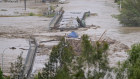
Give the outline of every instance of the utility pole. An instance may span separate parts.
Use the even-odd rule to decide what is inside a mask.
[[[26,10],[26,0],[24,0],[25,12]]]

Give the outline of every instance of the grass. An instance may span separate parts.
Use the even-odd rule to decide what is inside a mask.
[[[32,13],[29,13],[25,15],[20,15],[23,16],[44,16],[43,14],[37,14],[30,12]],[[0,17],[18,17],[20,16],[16,16],[4,15],[0,15]],[[53,14],[47,15],[44,17],[54,17],[55,15],[55,13],[51,13]]]
[[[120,17],[117,15],[111,15],[112,17],[118,19]]]
[[[26,14],[16,16],[6,15],[0,15],[0,17],[14,17],[27,16],[43,16],[43,14],[36,14],[31,12]],[[51,14],[53,15],[46,16],[49,17],[53,17],[55,15]]]
[[[32,13],[27,14],[30,16],[43,16],[43,14],[37,14],[30,12]]]
[[[54,17],[55,15],[55,13],[48,15],[46,16],[48,17]]]
[[[36,16],[44,16],[41,14],[36,14]]]
[[[30,14],[29,12],[29,16],[35,16],[35,14],[31,12]]]
[[[8,11],[5,9],[1,9],[0,11]]]
[[[12,16],[4,15],[0,15],[0,17],[20,17],[18,16]]]

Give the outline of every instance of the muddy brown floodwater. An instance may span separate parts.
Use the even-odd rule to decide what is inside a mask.
[[[107,30],[107,34],[106,35],[123,43],[129,46],[130,47],[131,45],[140,41],[140,27],[122,27],[122,26],[116,18],[112,17],[114,15],[118,15],[120,13],[119,10],[118,5],[114,3],[114,0],[68,0],[71,2],[67,4],[63,4],[60,6],[63,6],[65,11],[71,12],[84,11],[90,11],[91,13],[95,13],[98,15],[96,16],[91,16],[86,19],[86,24],[88,25],[92,25],[90,24],[96,25],[102,27],[99,29],[106,30]]]
[[[118,48],[122,48],[120,46],[122,42],[130,47],[131,45],[140,41],[140,27],[122,27],[122,26],[116,18],[112,17],[113,15],[117,15],[120,13],[119,10],[118,5],[114,3],[114,0],[68,0],[69,3],[65,4],[59,4],[59,7],[63,7],[66,13],[67,12],[85,12],[89,11],[93,14],[94,13],[96,13],[96,16],[91,15],[91,16],[86,18],[86,24],[88,25],[92,25],[100,26],[100,28],[96,29],[92,29],[95,27],[85,28],[81,28],[77,30],[74,30],[78,33],[79,37],[83,35],[84,34],[88,34],[90,37],[92,41],[92,39],[94,40],[96,39],[96,35],[100,37],[103,33],[106,29],[107,30],[106,35],[107,36],[113,39],[117,40],[117,43],[120,43],[120,45],[116,46],[116,44],[113,44],[111,49],[114,47]],[[65,36],[63,35],[68,34],[72,31],[54,32],[49,32],[48,29],[49,28],[48,25],[51,20],[51,18],[42,17],[36,16],[22,16],[18,17],[0,17],[0,44],[2,44],[0,48],[1,54],[0,52],[0,57],[2,57],[2,53],[4,50],[5,59],[6,65],[8,64],[7,61],[11,62],[11,60],[7,59],[6,61],[6,58],[11,58],[12,55],[16,56],[14,57],[14,61],[19,54],[18,52],[20,51],[24,51],[26,55],[28,47],[28,42],[25,38],[24,35],[28,35],[26,36],[33,35],[39,38],[38,39],[38,40],[47,41],[47,39],[50,39],[50,37]],[[118,61],[123,61],[127,59],[127,53],[121,49],[120,51],[115,51],[117,52],[111,51],[110,50],[109,59],[110,64],[112,67],[116,66]],[[36,73],[38,69],[40,69],[43,67],[47,57],[43,55],[38,55],[35,60],[35,65],[33,69],[33,73]],[[1,11],[0,13],[2,14],[5,13],[11,14],[11,11],[15,12],[13,11],[13,8],[8,9],[15,4],[2,7],[6,4],[1,3],[0,6],[0,10],[4,8],[5,9],[9,11],[5,12]],[[23,10],[23,6],[20,5],[22,4],[18,4],[18,6],[16,6],[16,11],[20,9],[21,13]],[[34,8],[28,8],[26,9],[32,12],[38,12],[38,9]],[[16,49],[15,50],[7,49],[6,50],[4,49],[8,47],[16,47]],[[52,43],[56,44],[56,42],[50,42],[49,42],[48,44],[52,46],[54,44]],[[42,4],[38,7],[46,6],[48,4]],[[22,33],[24,38],[20,39],[17,39],[21,36],[22,38]],[[13,36],[13,35],[17,36],[17,38]],[[1,63],[3,61],[0,61],[0,65]],[[13,38],[8,38],[8,37],[12,37]],[[11,53],[15,53],[16,54],[13,54]],[[10,54],[9,54],[10,51],[11,54]],[[7,69],[6,66],[5,69]],[[25,49],[27,50],[22,50]],[[22,45],[21,43],[22,41]]]

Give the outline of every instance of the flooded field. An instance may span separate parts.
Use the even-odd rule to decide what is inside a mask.
[[[0,66],[2,69],[4,73],[9,75],[10,69],[10,63],[12,63],[16,61],[18,56],[23,52],[23,63],[24,63],[28,52],[29,46],[29,37],[33,34],[35,33],[46,32],[48,28],[48,24],[49,24],[51,18],[48,18],[40,16],[30,16],[28,13],[38,14],[41,9],[42,11],[42,7],[46,7],[48,5],[44,5],[41,3],[33,4],[35,3],[29,4],[31,3],[27,3],[27,10],[25,11],[24,7],[24,3],[22,2],[18,3],[14,3],[6,2],[8,3],[2,2],[0,2]],[[25,14],[24,16],[21,14]],[[37,61],[39,61],[38,59]],[[45,59],[44,61],[46,61]],[[43,64],[44,66],[44,63]]]
[[[23,60],[23,64],[25,61],[25,60],[29,47],[28,40],[22,39],[14,39],[0,38],[0,45],[1,43],[0,48],[0,66],[4,68],[2,68],[4,72],[5,73],[9,73],[10,67],[11,66],[10,63],[14,63],[19,55],[22,53],[24,54],[22,54]]]
[[[35,16],[22,16],[20,17],[0,17],[0,28],[1,26],[0,32],[3,33],[7,33],[11,34],[9,33],[20,34],[24,34],[22,33],[27,34],[32,34],[38,32],[36,33],[46,31],[48,29],[48,25],[50,21],[50,18],[41,17]]]

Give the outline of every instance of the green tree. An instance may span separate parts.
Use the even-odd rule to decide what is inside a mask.
[[[42,75],[39,71],[37,75],[35,75],[34,79],[44,79],[42,76]]]
[[[129,63],[128,70],[128,79],[140,79],[140,44],[136,44],[132,46],[132,48],[129,53],[130,53],[130,56],[128,60],[128,65]]]
[[[86,79],[84,73],[85,72],[81,69],[78,69],[78,72],[75,74],[74,75],[75,79]]]
[[[93,51],[93,48],[90,41],[89,42],[89,38],[88,35],[83,35],[82,38],[82,45],[81,43],[82,47],[82,58],[87,62],[88,72],[89,72],[89,65],[92,61],[92,59],[94,56],[95,55]],[[89,74],[90,73],[88,73],[88,74]]]
[[[98,70],[95,69],[93,74],[91,77],[91,72],[89,71],[87,75],[88,75],[88,79],[99,79],[104,77],[106,72],[109,69],[107,63],[108,65],[107,55],[106,50],[108,49],[108,45],[107,42],[104,41],[100,42],[95,42],[94,41],[95,45],[92,45],[92,43],[89,39],[88,35],[83,35],[82,38],[82,44],[81,42],[82,50],[81,55],[79,56],[74,55],[74,53],[73,49],[67,41],[63,37],[60,42],[60,43],[52,48],[52,51],[50,55],[49,62],[45,64],[45,67],[40,75],[41,78],[44,79],[86,79],[85,77],[85,73],[83,67],[85,66],[85,62],[88,66],[88,68],[92,65],[93,67],[93,64],[95,68],[100,69]],[[57,64],[59,63],[60,65]]]
[[[24,53],[21,53],[17,58],[17,60],[13,63],[11,63],[10,71],[11,75],[11,77],[10,75],[11,79],[13,79],[18,78],[20,74],[22,71],[23,64],[22,61],[23,60],[22,55]]]
[[[91,60],[92,54],[94,55],[93,48],[89,40],[89,39],[88,35],[83,35],[82,38],[82,55],[88,63],[91,62],[92,58]]]
[[[116,0],[113,2],[117,2],[121,0]]]
[[[1,69],[0,67],[0,79],[4,79],[2,70]]]
[[[59,60],[61,65],[66,64],[67,64],[71,63],[74,56],[74,52],[72,47],[70,45],[65,39],[66,38],[62,38],[60,43],[58,45],[58,51],[57,51],[59,55]]]
[[[128,78],[129,79],[140,79],[140,44],[135,44],[131,47],[133,48],[129,51],[129,56],[127,60],[122,64],[120,66],[117,72],[117,79],[124,79]]]
[[[10,76],[5,77],[4,78],[3,73],[0,67],[0,79],[10,79]]]
[[[63,65],[63,67],[57,71],[56,75],[55,75],[54,79],[72,79],[70,75],[68,67],[65,65]]]
[[[63,66],[69,66],[72,61],[72,60],[74,56],[74,52],[72,48],[68,42],[63,38],[62,38],[60,42],[56,47],[55,45],[52,49],[52,52],[51,52],[49,60],[51,60],[49,62],[45,64],[45,68],[43,70],[42,74],[43,78],[52,78],[57,77],[54,75],[61,74],[59,72],[65,71],[65,67]],[[59,68],[58,65],[56,64],[60,63],[60,64]]]
[[[122,3],[122,7],[121,14],[119,16],[120,23],[124,24],[126,26],[140,26],[140,0],[123,0]]]
[[[104,77],[106,72],[109,70],[107,55],[107,52],[106,52],[108,49],[108,43],[104,41],[100,41],[99,43],[99,41],[95,42],[95,45],[91,45],[93,44],[89,41],[89,39],[88,35],[83,35],[82,38],[82,57],[87,63],[88,70],[88,74],[87,75],[89,79],[92,78],[99,79]],[[91,65],[89,64],[94,65],[95,68],[93,76],[89,76],[90,72],[89,69],[89,65]],[[97,69],[99,70],[96,70]]]

